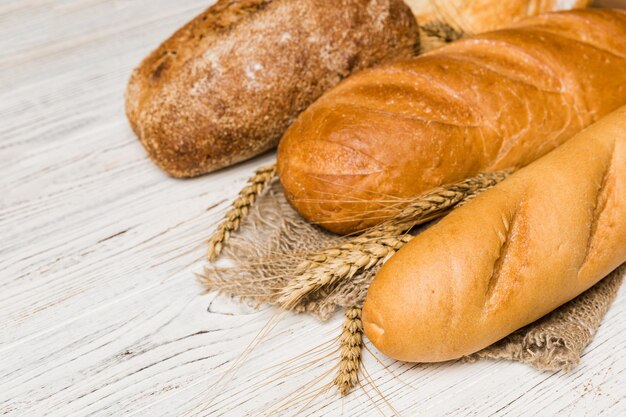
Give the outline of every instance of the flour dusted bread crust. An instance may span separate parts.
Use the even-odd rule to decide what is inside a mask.
[[[626,12],[587,9],[542,15],[524,20],[512,28],[466,38],[418,57],[383,65],[354,75],[327,93],[301,114],[282,139],[278,153],[278,170],[287,198],[305,218],[338,233],[346,233],[370,226],[397,212],[385,208],[387,204],[401,201],[443,184],[455,182],[484,171],[524,166],[553,149],[593,122],[626,102]]]
[[[519,171],[464,206],[455,210],[441,221],[413,239],[385,264],[369,289],[363,312],[365,334],[384,353],[398,360],[425,362],[450,360],[476,352],[537,319],[585,291],[626,260],[626,105],[604,118],[546,156]]]
[[[418,48],[419,37],[417,25],[408,7],[400,0],[219,0],[216,4],[187,24],[147,57],[134,72],[127,87],[126,108],[131,126],[153,160],[172,176],[187,177],[202,174],[249,158],[275,146],[284,131],[298,114],[325,91],[353,72],[386,60],[413,55]]]

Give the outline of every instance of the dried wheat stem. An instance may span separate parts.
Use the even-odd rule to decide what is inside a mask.
[[[446,23],[441,21],[432,21],[420,27],[424,33],[428,36],[434,37],[439,39],[444,43],[449,43],[461,39],[466,35],[462,31],[457,29]]]
[[[414,225],[422,223],[424,219],[431,220],[433,214],[443,214],[468,197],[472,197],[502,181],[510,173],[507,171],[499,171],[488,173],[481,173],[475,176],[457,183],[438,188],[428,193],[418,197],[407,205],[402,211],[391,220],[382,225],[383,227],[392,228],[397,227],[406,223]]]
[[[507,176],[507,171],[481,174],[461,182],[437,189],[419,197],[408,205],[394,218],[337,247],[329,248],[310,255],[296,267],[293,279],[279,291],[278,304],[287,309],[295,308],[301,300],[309,294],[344,279],[349,279],[358,273],[383,264],[413,237],[404,233],[417,225],[441,216],[453,207],[498,183]]]
[[[262,167],[256,170],[254,176],[248,180],[248,184],[240,191],[239,195],[232,204],[232,208],[227,212],[223,221],[218,227],[215,233],[208,241],[209,245],[207,257],[211,261],[215,260],[220,254],[232,233],[238,230],[242,222],[257,199],[267,187],[274,178],[276,174],[276,164]]]
[[[359,237],[336,248],[328,249],[313,256],[309,259],[300,263],[296,269],[294,278],[284,287],[280,289],[280,294],[277,303],[288,310],[297,306],[299,301],[309,294],[318,290],[322,287],[331,285],[342,279],[349,279],[359,272],[370,269],[375,266],[385,262],[413,237],[410,235],[376,237],[367,242],[366,237]]]
[[[358,384],[358,377],[362,359],[363,333],[363,327],[361,319],[361,315],[362,311],[360,307],[352,307],[346,309],[342,333],[340,337],[340,361],[338,370],[334,380],[334,385],[338,388],[341,395],[347,395],[351,389]]]
[[[470,23],[464,18],[452,1],[430,0],[429,2],[433,11],[434,16],[443,24],[454,28],[457,32],[465,34],[474,34],[478,32],[472,28]]]

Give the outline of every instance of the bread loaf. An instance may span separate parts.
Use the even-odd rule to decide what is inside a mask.
[[[476,34],[505,27],[526,17],[534,16],[543,13],[579,8],[583,8],[590,4],[592,0],[448,0],[405,0],[413,12],[421,26],[439,23],[444,23],[459,31],[471,34]]]
[[[176,177],[196,176],[247,159],[275,146],[285,130],[298,114],[325,91],[353,72],[383,61],[412,55],[418,49],[419,37],[417,25],[408,7],[400,0],[221,0],[183,27],[147,57],[133,73],[127,89],[126,102],[127,115],[133,129],[151,157],[163,170]]]
[[[418,57],[383,65],[354,75],[327,93],[301,114],[282,139],[278,153],[278,170],[287,198],[305,218],[338,233],[347,233],[370,226],[396,213],[390,206],[401,206],[403,201],[442,184],[456,182],[479,172],[522,167],[550,151],[582,129],[626,102],[626,12],[587,9],[543,15],[524,20],[512,28],[466,38]]]
[[[541,159],[522,169],[464,206],[455,210],[441,221],[413,239],[385,264],[369,288],[363,311],[364,332],[382,352],[398,360],[425,362],[450,360],[478,351],[539,318],[585,291],[626,260],[626,106],[623,106]]]

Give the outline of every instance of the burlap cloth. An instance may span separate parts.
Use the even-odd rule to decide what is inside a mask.
[[[339,244],[347,238],[333,235],[303,220],[287,203],[278,182],[274,181],[267,192],[262,195],[237,234],[233,236],[223,253],[223,259],[213,266],[208,267],[202,279],[207,288],[238,297],[257,305],[264,303],[276,304],[275,292],[289,283],[290,273],[307,255],[320,249]],[[585,348],[591,341],[608,309],[615,298],[626,272],[626,263],[593,287],[573,300],[535,322],[519,330],[489,347],[465,359],[471,361],[485,358],[494,359],[504,359],[526,363],[540,370],[567,370],[578,363]],[[377,272],[375,268],[311,294],[294,307],[295,311],[312,314],[323,320],[327,319],[340,307],[344,308],[362,305],[370,282]]]
[[[592,340],[603,318],[617,294],[626,272],[626,264],[624,264],[583,294],[542,318],[510,335],[498,342],[469,357],[468,361],[482,358],[505,359],[526,363],[542,370],[568,370],[573,366],[579,363],[581,355]]]

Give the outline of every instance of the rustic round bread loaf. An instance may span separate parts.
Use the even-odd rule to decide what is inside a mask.
[[[479,172],[523,167],[569,139],[576,133],[626,102],[626,13],[622,11],[585,9],[543,15],[527,19],[510,28],[466,38],[420,56],[383,65],[356,74],[328,92],[300,115],[284,136],[278,149],[278,171],[287,199],[307,219],[337,233],[348,233],[371,226],[396,214],[407,200],[440,185],[455,182],[475,175]]]
[[[410,9],[400,0],[219,0],[216,4],[184,26],[147,57],[133,73],[127,87],[126,110],[131,126],[153,160],[168,173],[177,177],[196,176],[247,159],[273,147],[296,116],[324,92],[352,73],[386,60],[414,55],[419,45],[419,30]]]

